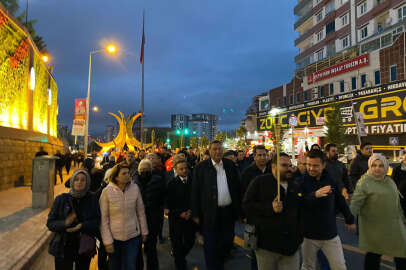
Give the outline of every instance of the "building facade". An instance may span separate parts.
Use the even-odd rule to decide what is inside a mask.
[[[283,126],[287,129],[285,133],[286,145],[292,147],[291,137],[293,137],[296,153],[302,150],[305,142],[323,144],[326,130],[325,112],[339,107],[350,144],[359,144],[355,122],[355,113],[362,113],[368,138],[364,140],[372,141],[375,149],[385,151],[402,149],[406,144],[406,114],[405,53],[406,49],[405,34],[406,0],[300,0],[293,11],[297,17],[294,27],[300,36],[294,41],[299,53],[295,56],[296,69],[292,80],[286,84],[270,89],[266,95],[257,96],[256,111],[257,128],[251,136],[254,141],[259,137],[268,138],[273,117],[269,113],[269,109],[280,108],[285,111],[282,114]],[[289,118],[294,115],[298,122],[294,130],[290,129]],[[395,136],[400,145],[390,145],[389,141]],[[254,114],[252,108],[246,119]],[[269,108],[265,109],[269,101]]]
[[[189,128],[189,124],[190,116],[185,114],[174,114],[172,115],[171,116],[171,128],[174,129],[182,129]]]

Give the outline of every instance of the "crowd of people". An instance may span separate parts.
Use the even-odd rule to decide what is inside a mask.
[[[393,256],[397,269],[406,269],[406,220],[403,212],[406,208],[406,153],[398,167],[388,176],[389,163],[382,154],[374,154],[370,143],[362,143],[357,157],[348,164],[344,164],[338,160],[338,147],[331,143],[324,146],[324,151],[316,143],[302,156],[297,157],[296,166],[292,165],[291,156],[281,152],[278,161],[274,152],[268,150],[262,145],[255,146],[250,154],[243,150],[224,150],[222,142],[216,140],[211,142],[207,150],[201,152],[197,149],[183,149],[175,153],[165,148],[148,153],[144,151],[106,154],[99,163],[96,157],[84,159],[81,166],[65,184],[71,190],[56,198],[48,217],[47,227],[54,233],[49,246],[49,253],[55,256],[55,269],[89,269],[91,259],[97,252],[99,269],[129,270],[142,269],[156,270],[160,268],[157,251],[157,242],[164,242],[166,238],[162,234],[165,214],[168,218],[169,236],[175,268],[179,270],[189,269],[186,257],[194,246],[197,233],[202,234],[205,264],[208,270],[222,270],[234,247],[235,225],[239,223],[251,229],[244,240],[250,244],[251,269],[306,270],[315,269],[318,263],[322,269],[342,270],[347,268],[341,240],[338,234],[336,216],[343,215],[347,229],[359,234],[359,247],[366,252],[364,268],[370,270],[379,269],[381,255]]]

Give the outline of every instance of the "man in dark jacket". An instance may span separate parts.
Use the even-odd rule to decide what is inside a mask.
[[[244,170],[242,174],[242,185],[241,183],[242,197],[243,197],[249,185],[254,178],[260,175],[266,174],[271,172],[271,171],[267,165],[268,161],[268,156],[266,148],[262,145],[256,145],[253,150],[254,163],[253,163]]]
[[[338,187],[338,191],[342,193],[345,198],[348,199],[348,193],[352,193],[353,189],[352,184],[349,179],[348,174],[347,168],[342,162],[338,160],[338,149],[336,144],[330,143],[325,146],[325,153],[327,157],[326,166],[326,170],[330,176],[334,180]]]
[[[253,163],[243,171],[242,176],[242,182],[241,186],[242,194],[242,199],[244,196],[250,183],[258,176],[266,174],[271,173],[268,164],[268,154],[266,148],[262,145],[255,145],[253,151],[254,163]],[[251,270],[255,270],[258,269],[256,256],[254,250],[251,253],[252,260],[251,258]],[[245,216],[243,213],[243,221],[246,221]]]
[[[239,174],[233,162],[227,159],[222,159],[223,153],[222,142],[216,140],[211,142],[209,147],[210,159],[201,162],[195,167],[192,186],[192,216],[195,222],[200,225],[201,231],[204,238],[204,247],[206,266],[208,270],[220,270],[224,269],[224,260],[227,255],[228,247],[233,235],[234,223],[240,215],[241,197]]]
[[[299,254],[299,247],[302,241],[302,237],[299,218],[299,208],[301,195],[299,184],[293,180],[293,168],[289,156],[281,152],[279,164],[281,185],[280,188],[280,201],[277,200],[278,187],[276,178],[277,172],[276,158],[272,164],[272,173],[259,176],[253,180],[250,184],[243,200],[243,208],[251,223],[255,225],[258,241],[258,248],[256,252],[258,263],[258,269],[275,269],[276,264],[278,270],[298,270],[300,261]]]
[[[169,210],[169,229],[176,269],[179,270],[186,270],[187,263],[185,258],[193,246],[195,241],[196,225],[191,218],[191,188],[192,178],[188,174],[188,164],[186,159],[177,159],[174,164],[174,168],[176,171],[177,175],[168,185],[167,206]]]
[[[357,183],[360,178],[368,169],[368,161],[373,152],[372,144],[368,142],[365,142],[361,144],[360,149],[361,149],[356,158],[353,159],[351,163],[350,168],[349,176],[353,187],[355,188]]]
[[[163,208],[166,192],[166,186],[160,176],[152,174],[152,164],[149,160],[145,159],[140,162],[138,169],[138,174],[135,178],[135,183],[139,186],[143,201],[146,215],[149,232],[147,240],[144,244],[144,249],[147,259],[147,270],[155,270],[159,269],[159,265],[156,246],[160,228],[160,224],[163,214]]]
[[[403,159],[400,165],[395,168],[392,173],[391,177],[395,182],[397,186],[399,191],[402,195],[404,197],[401,201],[403,210],[405,214],[406,212],[406,163],[406,152],[405,152],[402,157]]]
[[[306,159],[307,171],[301,182],[301,187],[303,198],[302,208],[301,214],[303,218],[304,240],[302,247],[303,257],[303,261],[302,270],[312,270],[316,269],[317,251],[322,250],[325,255],[328,259],[331,269],[344,270],[346,269],[344,256],[340,238],[337,233],[336,216],[337,210],[341,212],[345,218],[346,228],[349,230],[355,230],[354,218],[351,213],[342,194],[339,192],[336,184],[325,170],[326,163],[324,154],[319,150],[311,150],[307,155]]]

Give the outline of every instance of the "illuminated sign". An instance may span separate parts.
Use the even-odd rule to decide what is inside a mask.
[[[366,133],[371,134],[394,134],[406,132],[406,82],[399,83],[364,89],[326,98],[324,98],[298,105],[289,107],[280,115],[283,128],[289,128],[289,118],[293,115],[297,117],[298,124],[297,128],[316,127],[320,125],[320,119],[325,118],[327,111],[334,110],[333,103],[337,103],[340,110],[343,122],[347,127],[346,134],[357,134],[357,129],[354,123],[354,111],[362,113],[364,118],[365,128]],[[257,128],[258,132],[267,131],[271,130],[273,122],[273,117],[265,112],[257,114]],[[352,103],[354,103],[354,110],[353,107]]]
[[[366,54],[361,56],[348,60],[336,65],[327,68],[313,73],[307,76],[308,84],[309,85],[314,83],[320,81],[336,76],[355,70],[356,70],[362,67],[370,65],[369,64],[369,54]]]

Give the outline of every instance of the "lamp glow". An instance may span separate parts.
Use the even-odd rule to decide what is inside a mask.
[[[47,63],[48,61],[49,63],[49,56],[47,55],[42,55],[42,58],[43,62]]]
[[[111,54],[112,54],[116,53],[117,49],[116,45],[112,44],[110,44],[106,47],[106,51]]]
[[[33,90],[35,89],[36,80],[35,71],[34,67],[31,67],[30,72],[30,89]]]

